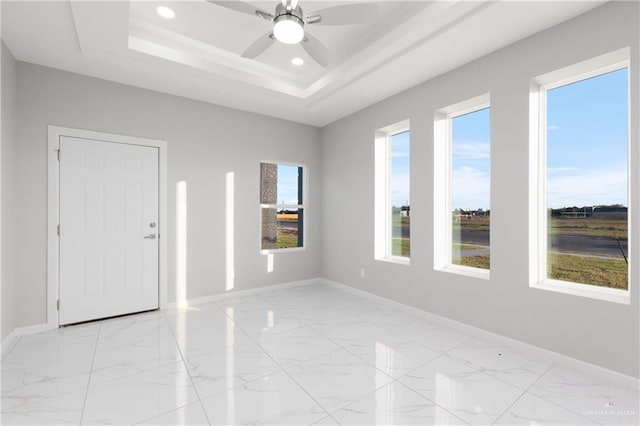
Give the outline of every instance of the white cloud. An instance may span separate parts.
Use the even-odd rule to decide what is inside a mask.
[[[456,142],[453,146],[453,160],[469,160],[490,159],[490,144],[486,142],[480,142],[471,141],[467,142]]]
[[[286,204],[294,205],[298,204],[298,186],[297,181],[293,182],[288,181],[278,181],[278,198],[277,203],[281,205]]]
[[[568,172],[572,172],[577,170],[576,167],[548,167],[547,170],[547,172],[551,174]]]
[[[469,167],[464,167],[458,168],[453,171],[452,188],[453,192],[452,209],[460,208],[466,210],[482,208],[485,209],[490,209],[490,178],[489,173]]]
[[[407,152],[393,152],[392,155],[393,158],[407,158],[411,155]]]
[[[547,182],[548,206],[554,208],[574,206],[584,206],[619,203],[627,205],[627,171],[624,167],[619,170],[609,171],[595,170],[569,176],[549,176]]]
[[[391,199],[392,205],[405,205],[410,199],[410,190],[409,192],[410,179],[409,172],[397,172],[393,174],[393,178],[391,182]]]

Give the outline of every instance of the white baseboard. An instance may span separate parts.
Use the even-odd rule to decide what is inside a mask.
[[[293,287],[308,285],[320,282],[322,278],[315,278],[305,280],[283,283],[244,290],[235,291],[194,299],[188,300],[185,305],[189,306],[207,303],[222,300],[234,298],[245,297]],[[4,358],[16,344],[21,336],[33,334],[53,330],[59,328],[59,325],[45,323],[36,325],[16,328],[3,339],[1,345],[2,346],[1,355]],[[178,305],[175,302],[167,304],[167,308],[175,307]]]
[[[14,329],[3,339],[1,344],[2,348],[1,353],[2,358],[4,358],[15,345],[19,339],[19,337],[16,332],[16,329]]]
[[[606,375],[608,379],[614,378],[622,385],[632,387],[638,386],[639,379],[613,370],[543,348],[515,339],[479,328],[436,314],[414,307],[344,284],[322,278],[320,282],[355,294],[375,302],[398,308],[426,319],[446,324],[458,329],[502,343],[532,356],[544,359],[551,360],[554,364],[576,368],[591,374]]]
[[[18,341],[20,337],[27,335],[53,330],[59,327],[55,325],[45,324],[38,324],[36,325],[28,326],[16,328],[2,341],[2,357],[4,358],[15,345]]]
[[[479,328],[436,314],[389,299],[348,285],[322,278],[315,278],[304,280],[284,283],[208,296],[200,298],[190,299],[183,306],[190,306],[235,298],[245,297],[262,294],[278,290],[321,283],[338,288],[379,303],[400,309],[432,321],[443,323],[478,336],[482,336],[515,348],[522,352],[527,353],[539,358],[548,359],[559,365],[566,365],[574,368],[578,367],[593,374],[599,374],[617,378],[621,384],[628,386],[638,386],[638,379],[597,365],[524,342]],[[15,346],[21,336],[52,330],[58,328],[56,325],[46,324],[15,328],[2,342],[2,358]],[[178,305],[174,302],[168,304],[167,308],[174,308]]]
[[[179,305],[182,307],[191,306],[223,300],[237,298],[246,297],[294,287],[309,285],[321,282],[322,278],[315,278],[305,280],[289,282],[242,290],[235,291],[198,298],[189,299],[186,301],[179,304],[175,302],[168,303],[166,308],[174,308]]]

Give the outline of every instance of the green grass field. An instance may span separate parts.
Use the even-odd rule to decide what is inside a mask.
[[[458,265],[473,267],[483,269],[490,269],[490,255],[478,255],[480,256],[462,257],[464,258],[454,259],[452,262],[453,264]]]
[[[277,239],[276,244],[277,248],[294,248],[298,247],[298,234],[297,230],[292,229],[278,228]]]
[[[621,240],[627,240],[628,224],[626,218],[615,219],[603,218],[599,219],[587,218],[551,218],[549,221],[549,233],[552,235],[570,235],[595,237],[614,238],[618,237]]]
[[[579,254],[549,253],[548,262],[548,277],[552,279],[622,289],[628,289],[628,268],[623,258],[612,258],[588,256],[583,256]],[[623,219],[563,218],[550,218],[549,223],[550,235],[574,235],[607,238],[618,238],[622,241],[627,239],[627,221]],[[410,218],[397,216],[394,220],[394,230],[392,240],[392,255],[410,257],[410,238],[401,238],[401,235],[409,235]],[[453,233],[463,230],[490,231],[490,217],[482,216],[452,222]],[[472,256],[453,259],[453,264],[486,269],[490,269],[490,255],[484,255]],[[298,247],[298,241],[297,230],[279,229],[276,244],[277,248],[289,248]],[[476,244],[463,243],[454,243],[452,248],[454,252],[483,249],[487,247]],[[297,221],[297,215],[278,215],[278,220]]]
[[[581,283],[620,289],[628,289],[628,270],[627,265],[623,259],[590,257],[571,254],[549,253],[547,267],[549,278],[564,281]]]
[[[391,255],[397,256],[410,257],[410,238],[403,238],[403,235],[410,235],[410,217],[401,217],[399,214],[393,217],[392,230],[392,240]]]
[[[626,218],[551,218],[548,220],[550,235],[569,235],[594,237],[615,238],[616,236],[621,240],[627,240],[628,224]],[[468,230],[490,230],[490,217],[486,216],[475,216],[477,217],[465,218],[459,221],[454,220],[452,223],[452,229],[454,233],[463,229]]]
[[[547,271],[550,279],[622,289],[628,289],[628,270],[627,265],[622,257],[602,257],[563,253],[549,253]],[[628,225],[626,218],[549,218],[549,234],[558,236],[563,235],[618,239],[622,241],[627,241]],[[490,217],[472,217],[453,222],[453,232],[459,232],[463,230],[480,231],[490,231]],[[453,264],[461,265],[485,269],[489,269],[490,261],[489,255],[454,258]],[[462,242],[454,244],[452,248],[454,252],[484,248],[480,246]]]
[[[392,238],[392,255],[396,256],[400,256],[409,257],[410,255],[410,240],[402,238]]]

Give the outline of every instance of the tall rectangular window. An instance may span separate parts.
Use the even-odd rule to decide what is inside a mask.
[[[480,278],[489,278],[490,262],[490,225],[491,219],[490,196],[490,94],[483,95],[454,104],[436,111],[434,118],[434,207],[434,269],[469,275]]]
[[[408,120],[380,129],[376,130],[375,155],[375,258],[403,262],[408,262],[410,255],[410,140],[409,124]]]
[[[628,291],[628,176],[629,122],[629,69],[626,61],[602,68],[601,63],[592,71],[576,73],[572,76],[544,84],[540,86],[541,142],[541,243],[540,264],[542,278],[551,284],[574,283]]]
[[[409,130],[389,136],[390,150],[390,198],[389,215],[391,223],[389,225],[391,232],[391,255],[395,256],[410,257],[410,181],[409,177],[410,169],[409,145],[410,139],[410,135]]]
[[[451,135],[451,212],[452,216],[451,229],[451,264],[490,270],[490,109],[487,107],[450,117]]]
[[[300,248],[304,246],[304,200],[303,196],[304,184],[304,167],[296,165],[265,163],[261,163],[260,185],[261,189],[260,195],[261,217],[261,247],[263,251]]]

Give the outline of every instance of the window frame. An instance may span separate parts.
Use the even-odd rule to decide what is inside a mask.
[[[307,242],[307,228],[305,224],[308,219],[308,213],[307,209],[308,199],[308,168],[305,163],[301,163],[285,161],[261,160],[259,163],[259,192],[258,196],[259,206],[258,210],[259,218],[258,247],[261,254],[266,255],[281,253],[297,252],[306,250]],[[275,208],[277,212],[278,207],[285,209],[303,209],[303,220],[302,225],[303,229],[302,236],[302,246],[286,248],[262,249],[262,212],[263,208]],[[288,166],[302,168],[302,204],[288,204],[282,205],[277,203],[275,204],[261,203],[262,185],[261,172],[262,164],[266,164]]]
[[[633,160],[631,149],[631,71],[629,49],[624,48],[571,65],[534,78],[531,82],[530,91],[530,187],[533,218],[530,222],[530,274],[530,287],[545,290],[623,304],[630,304],[630,295],[632,280],[632,226],[631,221],[633,217],[632,196],[632,178],[631,167]],[[627,195],[628,251],[627,256],[629,260],[626,290],[582,283],[565,281],[548,278],[548,233],[547,186],[547,92],[554,89],[627,68]]]
[[[374,225],[374,236],[375,240],[374,257],[377,260],[406,265],[410,265],[411,256],[400,256],[392,254],[392,225],[393,216],[391,212],[392,205],[391,200],[391,183],[392,137],[409,131],[409,148],[411,152],[411,138],[410,119],[406,120],[375,130],[374,153],[375,160],[374,169],[375,176]],[[411,171],[411,154],[410,152],[409,161]],[[411,193],[411,178],[408,185]]]
[[[453,130],[452,123],[454,118],[479,111],[484,109],[491,108],[491,97],[489,92],[437,110],[434,115],[434,206],[440,205],[444,208],[434,210],[434,270],[453,273],[486,280],[490,280],[491,270],[461,265],[452,264],[453,257],[452,242],[453,224],[452,219],[453,141],[452,142]],[[493,217],[490,216],[490,224]],[[490,133],[492,127],[490,122]],[[490,167],[490,177],[492,172]]]

